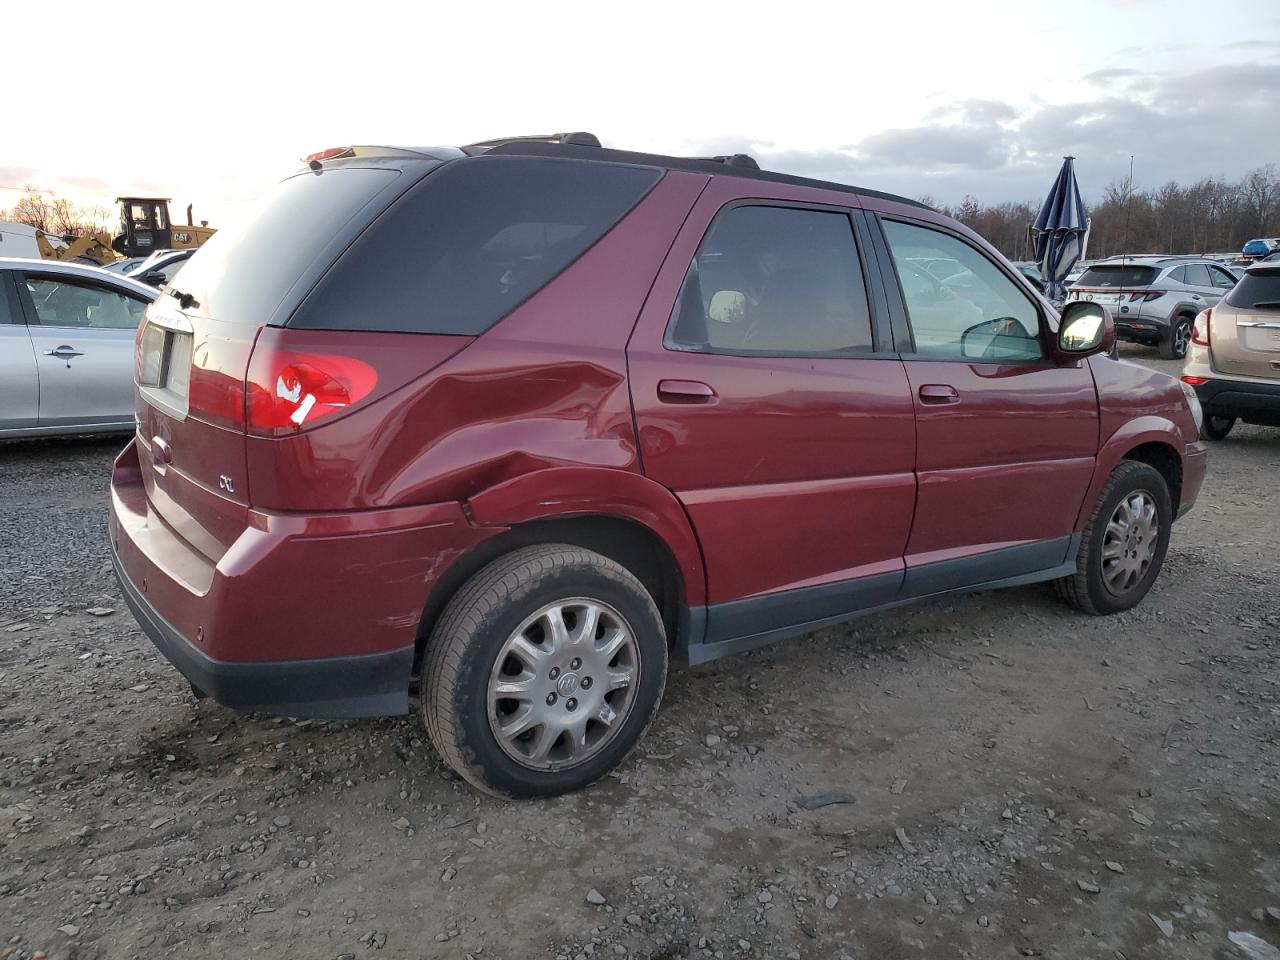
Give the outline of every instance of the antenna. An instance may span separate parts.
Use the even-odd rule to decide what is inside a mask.
[[[1134,160],[1134,156],[1131,154],[1129,173],[1127,185],[1126,212],[1126,216],[1123,241],[1122,246],[1122,263],[1127,262],[1129,237],[1132,203]]]

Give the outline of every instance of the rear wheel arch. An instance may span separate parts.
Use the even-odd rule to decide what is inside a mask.
[[[663,619],[669,646],[674,645],[681,620],[680,613],[687,596],[684,580],[672,549],[654,532],[635,520],[608,514],[581,514],[533,520],[513,525],[503,532],[480,543],[455,560],[436,582],[428,597],[418,625],[413,673],[419,675],[430,637],[447,604],[475,574],[497,559],[527,547],[543,544],[564,544],[590,550],[616,562],[633,574],[651,595]]]

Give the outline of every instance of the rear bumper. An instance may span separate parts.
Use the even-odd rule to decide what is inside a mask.
[[[1117,338],[1130,342],[1156,343],[1168,338],[1170,333],[1170,324],[1167,317],[1155,317],[1132,314],[1121,315],[1117,310],[1113,310]]]
[[[343,717],[402,714],[408,711],[408,690],[422,611],[441,574],[466,550],[502,529],[472,527],[457,503],[309,515],[248,512],[248,524],[223,555],[213,560],[195,549],[160,517],[148,499],[135,446],[131,443],[116,461],[111,482],[110,538],[113,558],[128,605],[154,644],[197,688],[230,707],[296,716]]]
[[[112,557],[126,603],[144,631],[159,650],[196,689],[226,706],[240,710],[303,717],[354,717],[398,715],[408,712],[408,683],[414,656],[414,646],[381,653],[279,661],[237,662],[220,661],[207,656],[170,624],[146,601],[122,568],[117,554]]]
[[[1194,387],[1206,416],[1233,417],[1257,424],[1273,426],[1280,426],[1280,382],[1272,383],[1245,380],[1212,378]]]

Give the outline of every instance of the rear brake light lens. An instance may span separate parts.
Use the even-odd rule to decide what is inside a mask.
[[[1201,385],[1208,382],[1208,378],[1199,376],[1185,375],[1181,378],[1183,382],[1193,386]]]
[[[1194,321],[1192,333],[1192,343],[1203,346],[1210,346],[1210,327],[1212,307],[1198,314]]]
[[[349,146],[330,148],[313,153],[304,158],[304,162],[309,163],[316,162],[320,162],[345,156],[353,155],[353,148]]]
[[[1141,301],[1148,302],[1157,299],[1163,295],[1164,291],[1158,290],[1137,290],[1130,293],[1129,298],[1131,302]]]
[[[377,384],[377,373],[369,364],[351,357],[326,354],[295,353],[290,351],[266,350],[259,354],[256,350],[251,364],[247,387],[248,424],[250,431],[271,435],[301,431],[332,415],[339,413],[368,396]]]

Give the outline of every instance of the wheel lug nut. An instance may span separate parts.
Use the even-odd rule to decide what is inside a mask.
[[[566,702],[566,708],[570,711],[575,710],[577,706],[577,702],[576,698],[569,698]]]
[[[579,669],[581,665],[581,661],[580,658],[574,658],[570,664],[570,669],[575,670]]]
[[[560,669],[557,667],[552,667],[549,673],[549,679],[554,680],[558,678],[560,674]]]
[[[591,687],[593,682],[591,677],[584,677],[581,683],[581,687],[585,690]]]
[[[557,694],[553,692],[547,695],[546,700],[547,705],[554,705],[557,700]]]

